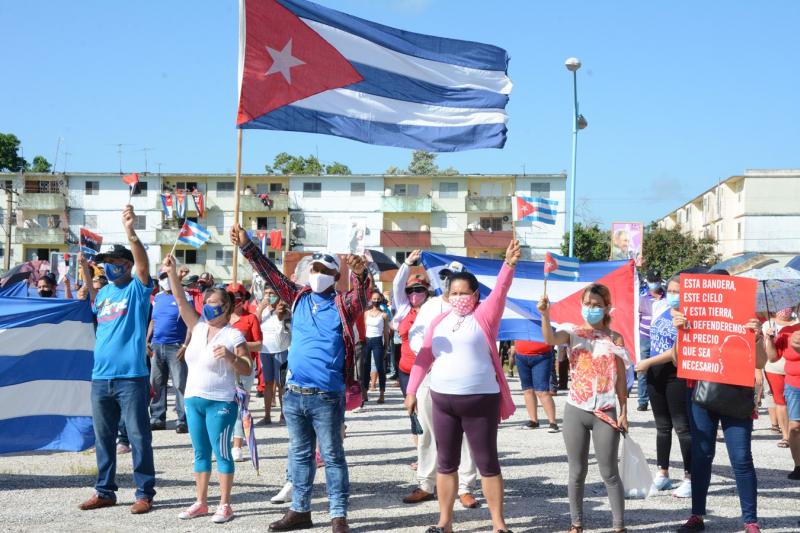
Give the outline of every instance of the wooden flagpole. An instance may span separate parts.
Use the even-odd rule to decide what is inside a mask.
[[[240,194],[241,172],[242,146],[242,141],[243,131],[240,127],[238,130],[237,143],[237,157],[236,170],[235,185],[234,224],[239,224]],[[238,276],[238,262],[239,250],[235,249],[232,255],[232,283],[236,285]]]

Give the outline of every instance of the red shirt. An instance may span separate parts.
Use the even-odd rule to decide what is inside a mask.
[[[259,321],[257,320],[256,315],[248,313],[240,316],[239,320],[231,325],[241,332],[247,342],[263,341],[262,334]],[[258,355],[258,352],[251,352],[251,358],[255,359]]]
[[[401,348],[401,357],[399,363],[399,370],[409,375],[416,359],[416,354],[411,350],[409,342],[409,332],[414,323],[418,313],[418,309],[411,308],[404,318],[400,321],[397,331],[402,341]]]
[[[793,333],[800,330],[800,324],[783,327],[775,340],[775,346],[779,357],[785,358],[785,382],[793,387],[800,388],[800,354],[790,345],[790,339]]]
[[[516,354],[525,356],[540,355],[548,355],[553,349],[553,347],[546,343],[535,341],[531,341],[515,340],[514,345]]]

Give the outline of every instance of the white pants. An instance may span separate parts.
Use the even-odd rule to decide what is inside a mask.
[[[432,409],[432,401],[430,393],[430,373],[422,382],[416,393],[417,403],[417,414],[423,433],[418,436],[418,456],[417,475],[420,488],[429,493],[434,493],[436,484],[437,448],[433,432]],[[466,437],[462,442],[460,466],[458,472],[459,483],[458,494],[462,495],[470,492],[477,479],[477,472]]]

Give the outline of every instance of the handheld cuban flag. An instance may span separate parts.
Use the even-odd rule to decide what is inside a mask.
[[[196,248],[200,248],[210,239],[211,235],[209,231],[198,224],[186,219],[178,235],[177,241],[190,245]]]
[[[165,219],[169,219],[173,217],[173,197],[171,193],[165,193],[161,195],[161,201]]]
[[[186,195],[183,190],[178,190],[176,193],[176,203],[175,201],[177,217],[179,219],[183,219],[186,217],[187,203],[187,199]]]
[[[139,178],[138,173],[133,173],[122,176],[123,182],[129,185],[130,191],[130,195],[137,194],[138,190]]]
[[[257,230],[257,236],[260,246],[261,252],[266,256],[268,248],[268,232],[265,230]]]
[[[92,257],[98,253],[103,241],[103,237],[100,235],[92,232],[85,228],[80,228],[80,249],[83,254],[88,257]]]
[[[579,270],[580,264],[578,259],[557,255],[547,251],[544,266],[544,277],[556,280],[572,281],[579,279]]]
[[[91,402],[91,379],[95,338],[91,310],[86,301],[49,298],[4,298],[0,299],[0,420],[0,454],[41,450],[81,451],[90,448],[94,443]]]
[[[196,190],[192,191],[192,196],[195,206],[197,212],[199,217],[202,218],[204,217],[204,198],[202,193]]]
[[[546,224],[555,225],[556,221],[558,201],[544,198],[537,197],[515,196],[512,203],[513,221],[522,221],[541,222]]]
[[[503,148],[507,133],[505,110],[512,85],[507,75],[508,55],[505,50],[491,45],[408,32],[368,21],[303,0],[240,0],[239,101],[237,124],[239,128],[282,130],[336,135],[371,144],[395,146],[439,152],[486,148]]]

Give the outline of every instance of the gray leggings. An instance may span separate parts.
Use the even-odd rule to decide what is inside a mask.
[[[608,424],[597,417],[591,412],[580,409],[568,403],[565,409],[563,420],[563,433],[568,457],[569,473],[568,492],[572,525],[582,526],[583,512],[584,488],[588,467],[590,434],[594,441],[594,449],[601,475],[606,487],[612,512],[614,529],[624,528],[624,493],[618,467],[618,454],[620,434]],[[616,419],[616,410],[606,411],[611,418]]]

